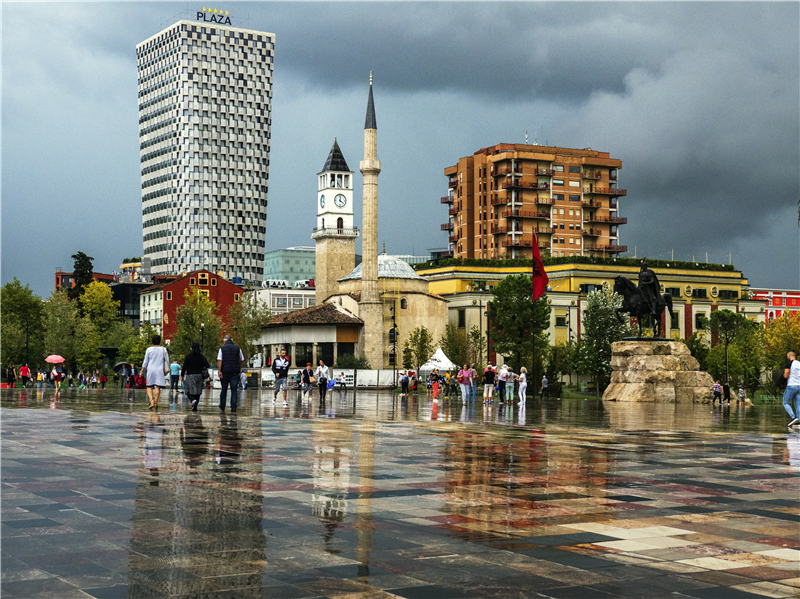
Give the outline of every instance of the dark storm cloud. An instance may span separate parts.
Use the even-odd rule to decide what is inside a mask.
[[[630,223],[621,228],[621,242],[640,255],[698,257],[727,261],[728,252],[754,285],[798,286],[796,210],[800,138],[799,11],[797,3],[251,3],[225,3],[236,25],[277,33],[267,236],[267,249],[308,244],[315,213],[315,176],[336,136],[352,169],[360,159],[368,71],[375,69],[381,179],[379,235],[391,253],[419,253],[448,243],[438,224],[448,219],[438,197],[447,193],[443,169],[481,148],[503,142],[523,142],[527,130],[542,143],[607,151],[623,161],[620,184],[629,194],[619,202]],[[184,3],[4,3],[2,35],[3,52],[2,281],[16,276],[33,283],[38,293],[49,294],[54,266],[70,267],[69,255],[81,249],[96,257],[97,270],[112,271],[123,257],[142,252],[138,150],[135,45],[182,17],[195,18]]]

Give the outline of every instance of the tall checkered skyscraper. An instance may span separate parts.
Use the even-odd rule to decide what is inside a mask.
[[[204,268],[223,272],[226,278],[238,277],[259,282],[263,277],[271,119],[272,78],[275,34],[232,27],[231,17],[222,11],[203,9],[196,21],[182,20],[137,45],[139,121],[144,257],[150,257],[152,273],[177,273]]]

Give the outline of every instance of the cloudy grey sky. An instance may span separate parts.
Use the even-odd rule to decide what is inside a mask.
[[[363,156],[363,127],[370,70],[374,70],[379,154],[383,168],[379,181],[379,239],[390,253],[423,253],[448,243],[439,225],[447,220],[446,208],[438,200],[447,190],[443,169],[484,146],[538,139],[540,143],[607,151],[623,162],[619,185],[629,191],[619,204],[629,223],[621,228],[621,242],[641,256],[705,260],[727,262],[729,255],[755,286],[800,287],[800,244],[796,206],[800,193],[800,6],[797,2],[623,3],[451,3],[231,2],[217,6],[229,12],[234,25],[276,33],[268,219],[266,249],[312,244],[309,233],[315,225],[316,177],[336,136],[353,171]],[[71,255],[80,250],[94,257],[96,271],[111,272],[127,257],[142,254],[135,44],[203,7],[204,3],[60,3],[2,2],[2,283],[17,277],[43,296],[51,292],[55,267],[71,268]]]

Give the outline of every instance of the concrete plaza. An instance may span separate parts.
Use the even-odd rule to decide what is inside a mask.
[[[460,398],[402,397],[384,391],[329,392],[327,402],[301,402],[293,391],[287,409],[267,391],[247,390],[235,415],[219,413],[216,391],[206,393],[196,414],[181,394],[164,394],[157,413],[147,411],[144,391],[69,390],[57,401],[52,390],[2,391],[2,597],[74,598],[339,598],[618,597],[679,598],[800,597],[800,433],[787,428],[782,406],[712,407],[708,405],[606,404],[594,399],[528,400],[526,405],[463,405]]]

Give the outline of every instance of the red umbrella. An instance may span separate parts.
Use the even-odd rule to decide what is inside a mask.
[[[45,362],[49,363],[58,364],[63,363],[65,360],[62,356],[53,354],[55,355],[49,355],[46,359],[45,357]]]

